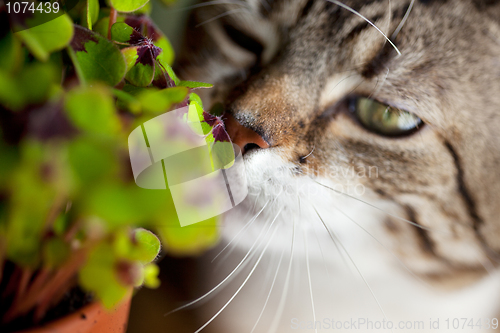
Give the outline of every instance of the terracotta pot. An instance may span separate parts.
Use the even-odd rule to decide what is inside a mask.
[[[20,332],[18,333],[123,333],[126,331],[132,294],[131,292],[125,300],[114,309],[110,310],[105,309],[99,302],[92,303],[78,310],[70,315],[38,327]]]

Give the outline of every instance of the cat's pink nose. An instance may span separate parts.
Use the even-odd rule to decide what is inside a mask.
[[[269,148],[269,144],[257,133],[251,129],[242,125],[230,114],[226,113],[223,117],[225,124],[226,129],[233,143],[239,146],[243,154],[253,149],[264,148]]]

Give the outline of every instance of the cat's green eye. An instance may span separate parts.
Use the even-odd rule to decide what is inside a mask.
[[[390,136],[400,136],[410,134],[419,129],[423,124],[422,120],[412,113],[386,105],[369,98],[361,97],[351,99],[351,111],[354,112],[357,118],[362,125],[369,130],[381,135]]]

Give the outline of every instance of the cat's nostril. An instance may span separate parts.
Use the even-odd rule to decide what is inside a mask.
[[[257,144],[253,143],[249,143],[244,146],[244,151],[247,152],[254,149],[260,149],[260,148]]]
[[[244,154],[251,150],[266,148],[269,148],[269,143],[263,139],[260,135],[253,130],[240,124],[231,114],[225,114],[223,117],[225,122],[225,126],[228,133],[233,143],[239,146],[242,151],[242,154]]]

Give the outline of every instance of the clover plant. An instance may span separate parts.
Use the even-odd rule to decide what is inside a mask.
[[[97,0],[62,2],[58,13],[29,12],[26,16],[7,12],[10,0],[0,5],[0,282],[3,325],[28,317],[35,324],[43,320],[47,312],[71,289],[78,286],[110,308],[119,303],[134,286],[158,287],[158,268],[154,261],[160,251],[160,239],[166,252],[180,255],[197,253],[213,245],[218,238],[216,218],[188,227],[179,227],[169,190],[145,190],[134,183],[127,151],[127,137],[132,130],[151,118],[181,106],[189,106],[189,115],[202,121],[208,142],[229,140],[220,125],[221,119],[204,112],[200,98],[193,90],[212,87],[205,83],[180,80],[171,68],[175,54],[168,40],[148,16],[152,5],[146,0],[110,0],[107,6]],[[47,2],[30,1],[34,9]]]

